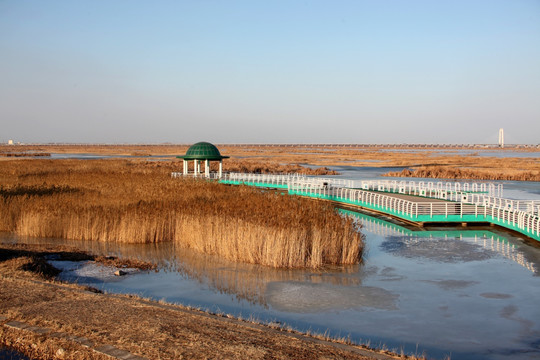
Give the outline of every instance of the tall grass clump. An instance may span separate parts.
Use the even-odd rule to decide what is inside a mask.
[[[461,179],[484,180],[500,180],[523,181],[540,181],[540,170],[506,169],[502,172],[500,168],[488,169],[458,168],[439,166],[423,166],[412,170],[408,169],[404,169],[400,172],[390,172],[382,175],[384,176],[397,177],[441,178],[448,179]]]
[[[13,160],[0,163],[0,231],[9,231],[28,236],[129,243],[152,243],[164,241],[173,241],[182,246],[204,253],[217,255],[229,260],[278,267],[294,268],[305,267],[315,268],[327,265],[354,264],[360,262],[363,243],[358,227],[352,220],[341,216],[328,204],[268,191],[264,192],[250,187],[236,187],[203,180],[183,179],[171,179],[169,173],[178,164],[121,160],[41,160]]]

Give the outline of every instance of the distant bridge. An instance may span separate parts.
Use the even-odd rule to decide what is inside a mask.
[[[224,143],[218,145],[225,147],[251,147],[270,148],[274,147],[283,148],[379,148],[402,149],[496,149],[500,148],[498,144],[451,144],[429,143],[373,143],[288,143],[241,143],[231,144]],[[505,148],[540,148],[540,144],[505,144]]]

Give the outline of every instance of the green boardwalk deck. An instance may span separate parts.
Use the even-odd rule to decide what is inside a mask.
[[[300,180],[291,179],[287,181],[283,178],[276,181],[260,181],[252,175],[246,175],[246,178],[226,179],[221,179],[220,182],[235,185],[245,185],[265,188],[286,189],[289,194],[332,201],[373,211],[388,215],[405,222],[421,225],[432,223],[448,224],[453,223],[461,224],[468,223],[488,223],[497,225],[517,232],[540,242],[540,222],[538,216],[506,209],[494,208],[473,204],[400,194],[392,192],[381,192],[359,189],[349,188],[329,187],[324,179],[318,179],[320,183],[315,184],[312,178],[309,183],[304,183]]]

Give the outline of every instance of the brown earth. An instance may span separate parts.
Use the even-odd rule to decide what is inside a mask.
[[[348,344],[346,340],[330,341],[323,336],[309,336],[295,332],[276,324],[270,326],[207,313],[185,307],[160,303],[131,296],[104,294],[77,285],[61,283],[52,279],[51,269],[43,266],[43,255],[55,253],[65,258],[107,261],[112,259],[99,259],[74,249],[47,247],[36,245],[0,245],[0,345],[16,349],[36,359],[102,359],[109,358],[91,349],[106,344],[149,359],[247,359],[381,359],[406,358],[390,354],[386,351],[375,351]],[[56,338],[51,335],[10,328],[4,324],[11,321],[19,321],[30,325],[48,329],[55,333],[61,333],[85,338],[94,346],[86,347],[68,337]],[[121,264],[128,264],[127,259]]]

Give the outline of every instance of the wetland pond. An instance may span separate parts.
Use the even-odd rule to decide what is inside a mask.
[[[55,266],[64,269],[60,276],[65,280],[88,285],[110,292],[136,294],[141,296],[261,321],[285,324],[301,331],[325,333],[338,337],[349,337],[356,342],[438,359],[448,356],[454,359],[539,359],[540,352],[540,247],[495,228],[435,228],[419,231],[399,225],[389,219],[357,213],[348,213],[362,222],[366,240],[366,250],[362,264],[321,270],[279,270],[259,266],[227,262],[215,257],[195,253],[169,243],[137,245],[127,245],[4,236],[2,242],[16,242],[70,244],[99,255],[113,255],[140,259],[157,263],[156,271],[128,271],[128,276],[114,277],[114,270],[90,263],[51,261]],[[534,199],[540,198],[538,183],[505,183],[505,196],[509,185],[514,195]],[[337,168],[347,178],[359,178],[360,169]],[[362,178],[370,178],[367,170]]]

